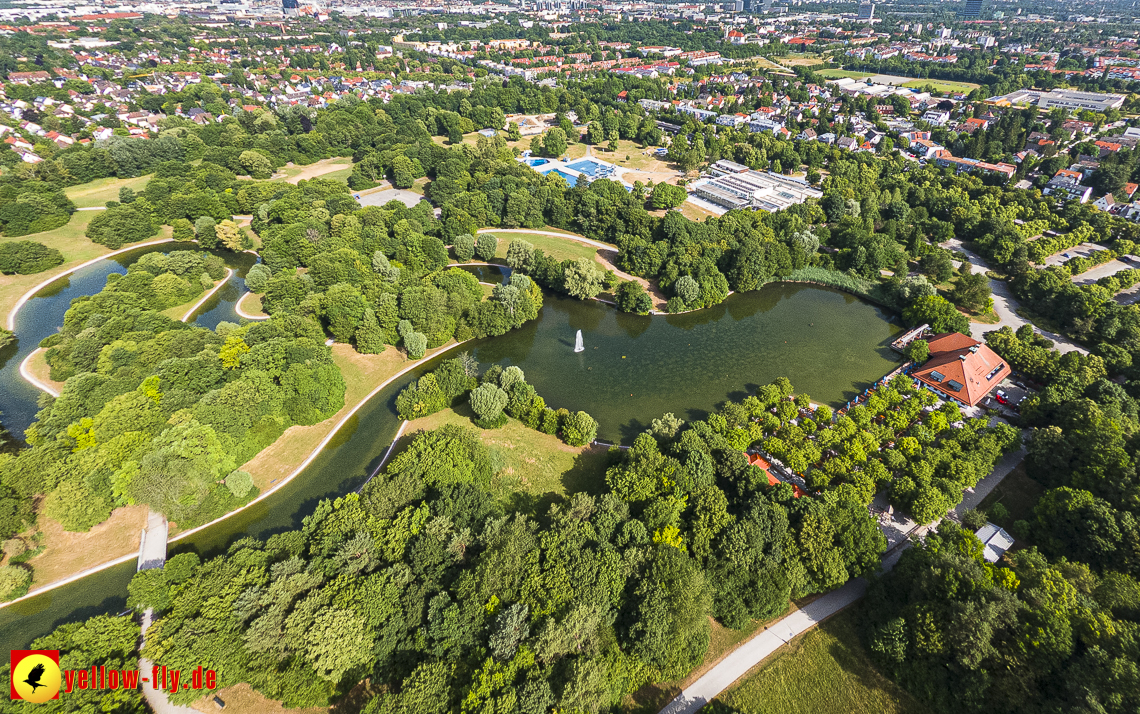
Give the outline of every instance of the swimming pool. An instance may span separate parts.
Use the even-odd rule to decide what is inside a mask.
[[[533,158],[525,160],[529,166],[534,167],[540,166],[549,163],[549,160],[544,158]]]
[[[554,169],[545,173],[546,176],[550,173],[554,173],[562,177],[567,183],[569,187],[573,188],[576,184],[579,178],[558,169]]]
[[[612,170],[610,166],[588,159],[583,159],[567,165],[568,168],[575,170],[592,177],[600,173],[604,173],[608,170]]]

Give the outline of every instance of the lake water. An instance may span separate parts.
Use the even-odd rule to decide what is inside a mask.
[[[599,421],[599,439],[629,442],[655,418],[668,411],[684,419],[700,419],[726,399],[741,399],[760,385],[784,375],[816,401],[839,406],[894,368],[898,359],[888,346],[900,329],[887,312],[842,292],[808,285],[774,284],[755,292],[734,295],[717,307],[682,315],[645,317],[620,313],[610,306],[547,295],[539,318],[510,333],[458,346],[445,357],[469,350],[485,369],[493,363],[519,366],[550,407],[587,411]],[[189,538],[171,542],[171,553],[192,549],[209,556],[243,535],[262,537],[299,526],[321,499],[337,497],[359,487],[376,468],[400,425],[394,409],[394,398],[407,383],[434,367],[438,358],[396,381],[365,405],[299,477],[264,501]],[[0,610],[0,641],[19,648],[63,622],[121,610],[134,566],[131,562]],[[574,335],[579,328],[583,332],[586,351],[573,353]]]

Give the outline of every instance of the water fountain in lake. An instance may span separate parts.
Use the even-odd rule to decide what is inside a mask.
[[[581,330],[578,330],[576,336],[574,351],[575,353],[584,351],[584,344],[582,332]]]

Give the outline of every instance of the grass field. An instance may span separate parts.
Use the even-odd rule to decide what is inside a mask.
[[[686,201],[681,204],[680,209],[682,215],[691,220],[696,221],[702,221],[711,216],[715,216],[716,214],[689,201]]]
[[[816,72],[820,76],[831,79],[836,79],[848,77],[856,79],[873,78],[876,83],[887,83],[909,88],[920,89],[928,87],[938,91],[949,92],[962,92],[967,93],[979,88],[980,84],[933,79],[915,79],[871,72],[836,69],[826,69]]]
[[[261,316],[266,314],[262,307],[262,296],[254,293],[246,292],[239,301],[238,305],[245,313],[257,316]]]
[[[496,257],[505,259],[510,240],[521,239],[534,245],[538,249],[560,261],[565,260],[575,260],[582,258],[593,260],[599,249],[579,242],[539,234],[521,233],[491,233],[498,238]]]
[[[793,640],[717,699],[744,714],[920,714],[927,710],[871,665],[869,654],[860,643],[856,625],[860,616],[860,604],[846,610]]]
[[[73,214],[68,224],[54,230],[9,239],[34,241],[59,250],[63,254],[65,261],[62,265],[41,273],[30,275],[0,275],[0,318],[6,319],[7,314],[18,299],[27,291],[53,275],[57,275],[84,262],[111,252],[108,248],[91,242],[84,234],[90,221],[100,212],[92,211],[83,211]],[[147,240],[153,240],[170,236],[171,228],[165,225],[157,234]]]
[[[846,77],[859,79],[871,76],[876,73],[870,72],[861,72],[838,69],[826,69],[815,72],[820,76],[832,79],[846,78]]]
[[[148,508],[144,505],[117,507],[108,519],[84,532],[66,532],[59,523],[41,514],[37,518],[36,528],[40,533],[40,544],[45,547],[43,553],[27,561],[33,570],[33,587],[38,587],[121,556],[138,551],[140,530],[146,525]]]
[[[660,181],[669,179],[678,174],[676,166],[649,153],[655,147],[643,148],[636,142],[629,140],[619,140],[614,146],[614,151],[601,151],[595,146],[592,153],[596,158],[625,168],[634,169],[652,174],[654,176],[639,176],[635,174],[626,174],[625,179],[631,182],[639,180],[646,184],[650,180]]]
[[[491,490],[501,501],[534,513],[545,514],[549,503],[576,492],[601,493],[604,489],[604,475],[608,460],[607,448],[601,447],[572,447],[565,444],[557,437],[534,430],[513,419],[500,429],[482,430],[472,424],[473,413],[467,403],[453,409],[447,409],[409,423],[394,454],[407,447],[416,431],[436,429],[449,423],[478,431],[482,441],[497,457],[502,467],[492,481]]]
[[[334,178],[329,175],[347,170],[343,175],[345,181],[351,170],[352,161],[350,157],[336,157],[320,160],[311,164],[300,166],[287,166],[280,169],[278,173],[283,174],[269,180],[276,181],[282,181],[295,184],[302,180],[317,178]]]
[[[780,60],[785,66],[794,67],[813,67],[816,65],[822,65],[824,61],[822,57],[812,57],[807,55],[799,57],[781,57]]]
[[[128,187],[137,192],[141,191],[151,179],[150,175],[126,179],[110,178],[98,179],[93,181],[64,189],[65,193],[77,207],[88,207],[103,206],[109,201],[118,201],[120,187]]]
[[[946,92],[959,92],[968,93],[980,87],[980,85],[972,83],[933,79],[918,79],[904,83],[902,86],[910,88],[920,89],[930,87],[936,90]]]

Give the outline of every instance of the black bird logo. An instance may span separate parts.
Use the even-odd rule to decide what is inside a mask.
[[[45,672],[45,666],[42,664],[37,664],[33,666],[24,682],[30,686],[33,693],[34,693],[38,687],[48,686],[40,682]]]

